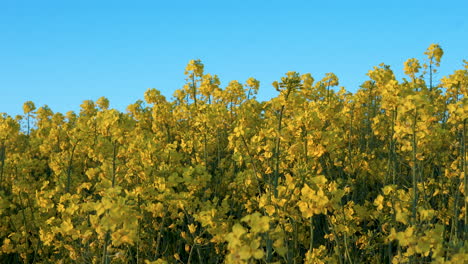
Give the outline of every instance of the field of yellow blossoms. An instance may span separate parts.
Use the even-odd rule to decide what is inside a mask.
[[[233,81],[222,88],[218,76],[205,73],[201,60],[190,61],[186,69],[186,83],[169,101],[156,89],[147,90],[143,99],[129,105],[125,113],[109,108],[109,100],[102,96],[96,101],[83,101],[79,112],[58,113],[45,106],[37,108],[33,102],[25,102],[23,116],[0,115],[0,263],[289,263],[468,263],[468,177],[467,172],[468,62],[448,76],[436,79],[443,52],[440,46],[432,44],[420,59],[408,59],[404,66],[405,79],[397,80],[389,65],[380,64],[368,72],[368,78],[354,94],[339,87],[338,77],[331,73],[317,81],[311,75],[289,72],[273,84],[277,96],[263,103],[256,99],[260,83],[252,77],[244,83]]]

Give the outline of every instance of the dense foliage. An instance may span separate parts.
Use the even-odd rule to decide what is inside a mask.
[[[256,98],[260,83],[252,77],[243,84],[233,80],[222,90],[218,76],[204,73],[203,64],[195,59],[186,68],[187,83],[170,102],[155,89],[149,89],[142,100],[130,105],[125,113],[109,108],[109,101],[103,97],[95,101],[84,101],[79,112],[55,113],[46,106],[36,109],[33,102],[24,103],[24,116],[0,115],[0,263],[360,263],[461,263],[468,260],[468,185],[466,140],[468,109],[468,61],[461,70],[439,80],[434,78],[444,51],[437,45],[431,45],[426,52],[425,64],[411,58],[405,63],[404,72],[407,77],[398,82],[389,66],[382,64],[368,72],[369,77],[354,94],[338,88],[338,78],[331,72],[318,82],[309,74],[290,72],[273,86],[279,94],[269,101],[259,102]]]

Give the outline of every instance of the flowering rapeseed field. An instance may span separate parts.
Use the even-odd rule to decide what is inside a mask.
[[[0,115],[0,263],[369,263],[468,263],[468,177],[467,172],[468,62],[459,70],[438,80],[434,78],[444,52],[439,45],[430,45],[422,62],[410,58],[404,65],[405,79],[397,81],[390,66],[381,64],[368,72],[368,78],[354,94],[338,87],[340,80],[332,73],[317,81],[309,74],[290,72],[273,84],[278,95],[265,103],[255,99],[261,83],[252,77],[244,83],[233,81],[221,89],[218,76],[205,73],[202,61],[190,61],[186,69],[187,82],[169,102],[158,90],[150,89],[124,113],[110,108],[105,96],[95,101],[84,101],[79,112],[55,113],[46,106],[36,108],[33,102],[25,102],[23,116]]]

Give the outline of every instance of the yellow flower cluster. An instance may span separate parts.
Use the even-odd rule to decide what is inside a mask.
[[[434,77],[444,53],[439,45],[433,44],[425,51],[425,60],[411,59],[404,64],[405,79],[397,80],[389,65],[380,64],[367,73],[368,79],[353,93],[346,91],[332,72],[316,80],[309,74],[290,72],[272,84],[271,91],[277,91],[277,96],[265,102],[257,100],[260,82],[250,77],[246,82],[232,81],[222,88],[219,76],[205,73],[201,60],[191,60],[186,68],[186,84],[175,92],[173,100],[168,100],[157,89],[150,89],[124,112],[116,110],[105,97],[84,101],[79,112],[55,113],[47,106],[37,108],[30,100],[23,105],[24,115],[12,117],[5,113],[0,114],[0,263],[341,263],[468,263],[468,177],[467,173],[468,65],[437,81]]]

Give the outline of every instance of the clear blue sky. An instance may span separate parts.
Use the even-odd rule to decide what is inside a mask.
[[[143,98],[144,90],[157,87],[168,98],[184,84],[184,67],[190,59],[201,59],[207,72],[219,75],[224,86],[231,80],[244,81],[252,76],[261,81],[260,98],[264,100],[277,95],[270,83],[279,79],[288,71],[309,72],[318,80],[328,72],[334,72],[348,91],[354,91],[367,77],[366,72],[382,62],[390,64],[400,78],[403,61],[412,57],[423,59],[425,49],[432,43],[439,43],[445,51],[439,78],[461,67],[463,59],[468,59],[468,0],[419,1],[253,1],[97,1],[0,0],[0,111],[12,115],[21,114],[23,101],[32,100],[38,107],[47,103],[55,112],[77,111],[82,101],[88,99],[95,100],[101,96],[109,98],[113,107],[123,111],[127,105]]]

